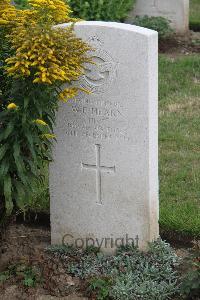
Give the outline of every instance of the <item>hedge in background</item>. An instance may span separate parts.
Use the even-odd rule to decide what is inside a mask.
[[[71,14],[75,17],[80,18],[85,20],[108,21],[123,21],[127,17],[128,13],[133,7],[135,0],[65,0],[66,3],[69,4],[72,9],[73,13]],[[28,7],[28,0],[16,0],[14,1],[17,7],[23,9]]]
[[[198,0],[190,0],[190,21],[189,26],[190,24],[190,29],[194,31],[200,31],[200,1]]]
[[[189,26],[190,30],[197,31],[195,32],[200,32],[200,20],[190,20]]]
[[[159,35],[159,39],[163,39],[168,38],[173,34],[173,31],[170,26],[170,22],[165,18],[161,17],[151,17],[147,16],[141,17],[138,16],[133,19],[132,24],[150,29],[157,31]]]
[[[134,4],[135,0],[68,0],[68,2],[73,11],[73,15],[76,17],[86,20],[107,21],[123,21],[127,16],[129,11],[130,11]]]

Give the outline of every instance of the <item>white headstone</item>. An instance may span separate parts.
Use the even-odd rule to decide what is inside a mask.
[[[134,16],[145,16],[143,15],[153,16],[157,17],[158,16],[164,17],[170,21],[171,25],[172,28],[178,33],[185,33],[189,28],[189,0],[136,0],[136,2],[133,13],[132,12],[129,18],[130,19],[131,19],[131,15]]]
[[[53,153],[54,162],[50,165],[51,225],[52,239],[53,244],[63,243],[82,247],[89,245],[99,246],[106,252],[113,252],[116,246],[132,238],[136,245],[139,238],[139,248],[145,248],[148,241],[158,238],[158,123],[157,100],[157,59],[157,33],[150,30],[126,24],[99,22],[80,22],[75,25],[76,34],[92,45],[96,50],[91,53],[95,65],[87,64],[85,74],[78,84],[93,91],[91,95],[81,93],[81,95],[65,104],[61,103],[57,116],[57,124],[55,130],[57,138]],[[63,23],[62,27],[68,26]]]

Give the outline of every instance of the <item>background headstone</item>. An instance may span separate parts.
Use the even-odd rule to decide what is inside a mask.
[[[145,16],[145,15],[158,17],[156,16],[159,16],[164,17],[169,20],[172,28],[178,33],[184,33],[188,31],[189,29],[189,0],[136,0],[136,5],[135,3],[134,9],[130,14],[128,19],[130,22],[132,18],[133,19],[134,16]]]
[[[139,238],[139,248],[145,248],[148,241],[158,238],[158,147],[157,76],[157,64],[158,56],[157,33],[150,30],[126,24],[98,22],[80,22],[75,25],[76,34],[92,45],[95,50],[90,53],[96,65],[87,64],[85,74],[78,84],[93,91],[91,95],[82,93],[76,98],[65,104],[61,103],[57,116],[57,124],[55,128],[55,133],[57,137],[53,153],[54,161],[50,167],[51,222],[52,244],[61,244],[64,236],[64,243],[72,243],[78,246],[86,246],[86,243],[101,247],[106,252],[113,252],[115,247],[129,238],[135,239]]]

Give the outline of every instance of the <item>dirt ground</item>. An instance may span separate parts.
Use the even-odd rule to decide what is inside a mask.
[[[50,245],[50,228],[46,227],[34,227],[14,223],[9,225],[9,226],[2,234],[0,245],[0,273],[5,271],[9,266],[18,266],[27,265],[32,267],[30,268],[38,267],[42,272],[43,277],[42,282],[38,284],[34,288],[23,287],[22,280],[19,269],[17,275],[3,283],[0,282],[0,300],[14,300],[20,299],[24,300],[28,299],[33,300],[52,300],[56,299],[73,300],[86,300],[87,298],[82,297],[77,293],[80,283],[78,279],[74,279],[70,276],[66,274],[60,262],[52,259],[45,252],[45,248]],[[61,297],[64,295],[69,295],[69,296]]]
[[[45,252],[45,248],[50,245],[50,227],[34,227],[29,225],[17,224],[13,222],[7,229],[3,231],[0,244],[0,273],[3,272],[12,266],[19,268],[23,265],[39,268],[42,272],[42,281],[34,287],[25,287],[22,283],[21,269],[17,274],[3,283],[0,282],[0,300],[28,300],[52,300],[56,299],[71,300],[87,300],[88,298],[80,294],[84,289],[83,283],[78,279],[66,274],[61,262],[50,256]],[[183,258],[190,256],[192,249],[197,248],[197,244],[191,242],[191,244],[181,245],[179,240],[179,245],[175,247],[177,255]],[[187,271],[187,265],[184,266],[183,272]]]
[[[174,36],[174,37],[167,40],[163,40],[159,41],[159,51],[160,53],[164,53],[170,56],[175,57],[183,55],[195,54],[200,53],[200,32],[196,32],[190,31],[187,34],[179,36]]]

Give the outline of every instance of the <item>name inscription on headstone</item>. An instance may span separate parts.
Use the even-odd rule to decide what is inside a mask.
[[[125,117],[126,109],[120,103],[114,102],[114,103],[104,100],[99,100],[95,102],[95,99],[90,99],[81,94],[81,97],[74,100],[69,101],[68,103],[72,118],[65,120],[67,129],[65,133],[69,136],[80,137],[84,137],[105,140],[114,140],[126,142],[131,143],[133,142],[132,138],[128,135],[127,130],[128,124]]]

